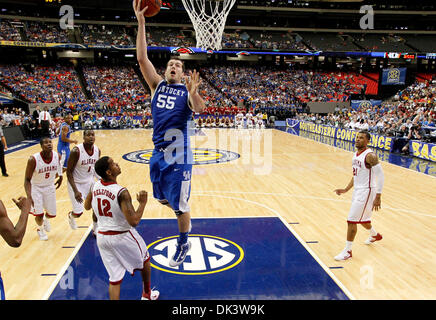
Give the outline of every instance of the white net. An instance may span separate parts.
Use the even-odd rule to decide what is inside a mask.
[[[196,35],[197,47],[204,49],[220,50],[222,47],[222,37],[227,17],[236,0],[182,0],[184,6],[193,24]]]

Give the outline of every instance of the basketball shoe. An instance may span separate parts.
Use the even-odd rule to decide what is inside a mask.
[[[378,232],[376,236],[372,236],[370,235],[369,237],[364,243],[368,245],[373,243],[374,242],[379,241],[383,239],[382,235],[379,233]]]
[[[39,238],[41,241],[45,241],[48,240],[48,236],[46,234],[44,230],[44,228],[40,228],[42,229],[37,229],[37,233],[39,237]]]
[[[69,212],[68,216],[69,220],[69,224],[71,228],[71,229],[76,230],[77,228],[76,222],[74,216],[73,218],[72,212]]]
[[[351,250],[347,251],[348,250],[343,250],[341,253],[334,257],[334,259],[338,261],[350,259],[352,256],[352,252]]]
[[[179,243],[178,242],[176,251],[174,255],[169,262],[169,266],[171,267],[175,267],[180,265],[185,259],[187,254],[191,247],[191,242],[187,241],[189,242],[182,244]]]
[[[142,295],[141,300],[158,300],[160,293],[158,290],[154,290],[152,289],[150,293],[150,298],[144,296],[144,294]]]

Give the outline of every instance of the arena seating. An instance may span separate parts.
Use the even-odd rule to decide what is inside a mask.
[[[20,95],[30,102],[37,103],[52,103],[75,102],[80,102],[86,100],[81,88],[76,74],[73,67],[63,66],[59,65],[47,67],[43,66],[37,66],[33,68],[31,66],[13,65],[0,65],[0,81],[10,87],[16,93]]]
[[[43,42],[48,43],[69,43],[67,31],[60,28],[59,24],[50,23],[28,21],[25,25],[27,41]]]
[[[1,20],[0,23],[0,40],[13,41],[21,41],[22,39],[19,30],[12,25],[9,20]]]
[[[402,34],[398,35],[392,34],[349,33],[345,31],[339,33],[329,32],[291,32],[246,30],[224,31],[222,44],[223,48],[245,49],[296,50],[302,51],[309,50],[334,51],[384,51],[407,52],[434,52],[435,35],[425,35]],[[110,24],[79,24],[75,27],[78,32],[78,39],[74,36],[69,37],[69,31],[60,29],[59,24],[39,21],[25,21],[2,19],[0,23],[0,40],[41,42],[50,43],[70,43],[75,42],[90,45],[104,45],[131,46],[135,45],[134,33],[126,26]],[[165,46],[184,47],[195,46],[196,42],[193,30],[182,30],[173,28],[150,26],[146,30],[150,46]],[[22,25],[21,31],[14,25],[18,23]]]
[[[111,25],[103,25],[82,24],[80,27],[80,35],[83,39],[83,43],[89,45],[115,45],[128,46],[134,44],[133,40],[128,35],[124,27],[115,26]]]
[[[202,84],[199,90],[205,100],[207,108],[202,114],[215,116],[222,115],[233,115],[242,110],[260,111],[269,113],[278,111],[282,114],[296,113],[306,103],[312,101],[348,101],[351,94],[360,94],[365,84],[367,94],[375,93],[377,88],[378,73],[331,72],[299,70],[282,70],[274,68],[259,67],[221,66],[217,67],[201,67]],[[83,65],[83,73],[90,99],[86,98],[79,81],[79,77],[72,66],[58,65],[52,66],[0,65],[0,82],[12,92],[33,103],[61,103],[60,107],[56,111],[57,115],[66,112],[83,113],[87,116],[100,112],[106,116],[143,111],[149,113],[150,93],[133,68],[126,66],[105,66]],[[391,100],[384,102],[381,106],[344,112],[315,119],[315,121],[347,127],[355,125],[366,126],[373,131],[389,135],[397,134],[405,124],[418,123],[427,127],[435,126],[436,112],[433,107],[436,102],[436,84],[432,81],[434,74],[418,73],[416,83],[398,92]],[[302,114],[300,118],[313,120],[313,115]],[[157,72],[162,75],[166,67],[158,67]]]
[[[132,67],[110,67],[94,66],[86,65],[83,69],[88,88],[94,100],[98,102],[114,106],[130,108],[139,103],[145,104],[146,100],[149,99],[149,91],[146,91]]]

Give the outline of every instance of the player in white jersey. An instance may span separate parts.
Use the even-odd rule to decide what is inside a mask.
[[[365,242],[366,245],[382,239],[382,235],[375,230],[371,223],[372,210],[378,211],[381,207],[381,195],[384,183],[384,176],[382,168],[375,153],[367,147],[371,137],[367,131],[363,130],[358,133],[356,139],[356,144],[357,151],[354,155],[352,161],[353,177],[345,189],[337,189],[333,191],[338,195],[345,193],[354,187],[352,202],[347,221],[348,224],[346,245],[343,251],[335,257],[335,260],[346,260],[352,257],[352,245],[357,232],[357,224],[361,224],[366,229],[370,231],[369,237]]]
[[[255,126],[254,118],[252,116],[251,118],[247,118],[246,123],[248,129],[253,129]]]
[[[255,122],[256,128],[257,129],[264,129],[265,127],[263,120],[263,114],[260,112],[258,112],[255,118],[256,120],[256,124]]]
[[[254,127],[253,123],[254,125],[253,118],[253,114],[249,111],[246,115],[246,120],[247,128],[253,129],[252,128]]]
[[[243,128],[243,122],[244,116],[242,112],[240,112],[236,115],[235,120],[235,124],[236,128],[241,129]]]
[[[133,275],[135,270],[140,270],[143,282],[142,300],[157,300],[160,292],[150,289],[151,269],[150,258],[146,244],[135,228],[140,223],[147,201],[147,191],[140,191],[137,197],[139,204],[138,209],[134,209],[129,191],[125,188],[117,184],[117,178],[121,172],[119,165],[111,158],[106,156],[99,159],[95,165],[96,172],[102,179],[94,183],[93,188],[86,198],[84,206],[86,210],[93,209],[98,220],[97,245],[104,265],[109,275],[109,295],[111,300],[118,300],[120,296],[120,286],[126,271]]]
[[[49,240],[45,232],[49,232],[51,228],[49,219],[56,217],[56,190],[60,187],[63,178],[62,173],[62,166],[60,162],[61,157],[59,153],[53,150],[52,140],[47,137],[43,137],[40,141],[42,151],[31,156],[28,161],[26,167],[24,187],[26,192],[27,198],[31,201],[32,205],[31,213],[35,216],[35,220],[38,226],[37,231],[40,240]]]
[[[79,218],[83,213],[83,202],[90,190],[94,182],[95,172],[95,163],[100,157],[101,152],[98,147],[94,144],[95,140],[95,133],[91,128],[83,131],[83,142],[73,148],[69,157],[67,167],[67,174],[68,182],[67,186],[68,192],[72,205],[72,210],[68,214],[69,222],[70,226],[74,231],[77,227],[75,219]],[[96,218],[93,213],[93,230],[95,235],[96,223]]]

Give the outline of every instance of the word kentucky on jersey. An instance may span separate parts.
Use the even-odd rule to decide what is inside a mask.
[[[183,96],[187,93],[186,91],[163,85],[162,86],[161,85],[156,93],[164,93],[172,95]]]

